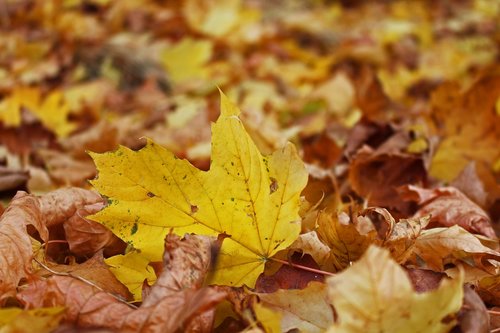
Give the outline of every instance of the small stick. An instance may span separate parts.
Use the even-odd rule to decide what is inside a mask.
[[[79,276],[73,275],[71,273],[59,272],[53,270],[35,258],[32,259],[35,261],[46,270],[55,275],[60,276],[66,276],[74,278],[99,290],[107,294],[108,294],[117,300],[125,304],[134,309],[137,309],[138,307],[125,301],[119,297],[110,293],[106,291],[102,288],[91,281]]]
[[[269,260],[270,260],[284,264],[300,269],[323,275],[334,276],[336,275],[333,273],[317,269],[312,268],[298,264],[296,264],[283,260],[275,258],[269,258]]]

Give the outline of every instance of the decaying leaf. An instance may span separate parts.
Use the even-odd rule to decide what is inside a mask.
[[[86,216],[93,214],[101,210],[104,206],[104,202],[97,202],[97,203],[86,205],[76,210],[73,216],[64,222],[63,226],[66,238],[71,252],[76,255],[81,256],[90,256],[103,248],[106,255],[114,255],[121,253],[125,250],[126,244],[110,231],[102,225],[93,221],[86,219]]]
[[[491,238],[496,238],[495,232],[492,227],[490,218],[486,212],[457,189],[453,187],[444,187],[431,190],[409,185],[401,188],[402,195],[409,200],[417,201],[417,203],[421,205],[414,217],[431,216],[430,224],[435,225],[449,227],[454,225],[458,225],[467,230],[474,233],[479,233]]]
[[[409,219],[401,219],[396,223],[393,217],[386,209],[380,208],[368,208],[356,213],[351,217],[344,212],[329,214],[322,211],[318,216],[318,236],[331,250],[331,260],[338,271],[350,265],[350,263],[359,259],[371,244],[375,244],[389,249],[394,259],[400,263],[404,263],[412,253],[415,241],[430,220],[426,217]]]
[[[213,126],[212,151],[212,163],[209,172],[199,171],[186,161],[178,159],[170,152],[150,141],[139,151],[135,152],[123,147],[114,152],[92,155],[99,171],[98,178],[92,183],[101,193],[109,198],[109,206],[90,218],[106,225],[117,235],[131,244],[152,260],[158,260],[161,254],[162,245],[161,241],[171,227],[177,234],[192,233],[216,236],[220,234],[228,235],[222,246],[212,282],[232,285],[253,284],[263,269],[266,260],[278,251],[287,247],[296,239],[300,231],[298,211],[299,205],[299,195],[307,180],[307,173],[292,144],[267,157],[262,156],[247,134],[238,118],[238,109],[221,93],[221,116]]]
[[[82,278],[93,283],[97,286],[113,294],[121,297],[125,300],[129,300],[131,297],[129,290],[116,278],[106,265],[101,251],[96,253],[93,257],[81,264],[73,264],[69,265],[55,264],[49,262],[45,263],[53,272],[48,272],[43,269],[36,274],[40,275],[46,275],[50,276],[54,272],[65,274],[69,274],[74,277]]]
[[[124,332],[136,332],[140,329],[150,332],[174,332],[182,329],[197,315],[214,306],[224,298],[226,294],[205,288],[198,290],[186,289],[160,301],[153,306],[135,309],[120,301],[108,294],[71,277],[53,276],[46,280],[36,282],[31,284],[17,296],[27,308],[37,308],[47,306],[66,306],[64,322],[73,323],[80,327],[107,328]]]
[[[479,239],[459,226],[456,225],[448,228],[435,228],[423,231],[415,242],[414,253],[410,259],[412,263],[422,267],[426,267],[438,271],[443,271],[446,264],[455,264],[461,262],[480,269],[491,274],[495,274],[499,265],[500,257],[500,253],[489,248],[483,245]]]
[[[258,293],[260,302],[255,305],[264,307],[278,314],[281,319],[281,332],[287,332],[294,329],[303,332],[325,332],[333,323],[333,311],[328,302],[325,284],[317,282],[311,282],[305,289],[297,290],[279,290],[273,293]],[[258,313],[256,317],[260,319]]]
[[[328,294],[338,316],[334,325],[330,327],[329,332],[444,332],[448,332],[456,323],[456,314],[461,307],[463,295],[462,284],[462,278],[443,281],[438,289],[430,292],[417,294],[413,289],[409,280],[403,269],[390,258],[389,252],[376,246],[371,246],[362,258],[342,273],[328,279]]]
[[[176,234],[168,234],[165,239],[165,249],[163,257],[163,271],[152,288],[149,295],[143,302],[143,306],[151,306],[174,293],[190,288],[199,289],[202,285],[211,265],[212,251],[212,246],[216,240],[205,236],[191,235],[187,234],[182,240]]]
[[[7,298],[14,295],[17,286],[20,280],[32,271],[31,261],[32,257],[32,245],[26,229],[27,225],[33,225],[37,230],[42,238],[48,240],[48,231],[42,219],[37,198],[29,195],[23,192],[19,192],[13,199],[9,206],[2,215],[0,219],[0,301],[3,302]]]
[[[32,243],[26,229],[28,225],[34,226],[43,241],[48,241],[48,227],[54,226],[63,223],[66,219],[74,214],[78,207],[103,200],[94,192],[73,188],[63,189],[48,193],[40,197],[29,195],[24,192],[18,192],[6,210],[0,218],[0,268],[0,301],[12,295],[20,280],[33,271],[31,265],[32,253]]]

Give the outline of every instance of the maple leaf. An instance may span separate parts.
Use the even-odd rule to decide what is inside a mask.
[[[360,260],[341,273],[327,280],[329,297],[338,315],[337,322],[327,332],[347,332],[351,333],[360,332],[428,332],[433,333],[448,332],[455,324],[454,314],[459,311],[462,303],[463,291],[462,287],[463,275],[456,279],[443,281],[438,289],[433,291],[419,294],[414,291],[410,281],[404,270],[396,262],[391,259],[388,251],[373,245],[368,249]]]
[[[89,218],[102,223],[153,261],[157,261],[161,256],[164,237],[171,227],[177,234],[192,233],[216,236],[224,233],[230,236],[223,242],[212,283],[235,285],[252,285],[263,270],[265,262],[278,251],[286,248],[298,237],[300,230],[298,210],[300,193],[307,181],[307,172],[293,145],[289,144],[267,157],[262,156],[244,128],[238,117],[239,111],[221,91],[221,115],[212,128],[212,163],[209,172],[199,171],[187,161],[176,158],[172,153],[151,141],[142,149],[135,152],[123,146],[113,152],[101,154],[91,154],[99,171],[98,178],[91,182],[101,194],[109,198],[109,206]]]
[[[9,126],[19,126],[21,123],[21,108],[25,107],[31,112],[48,128],[56,133],[60,137],[64,138],[75,129],[75,124],[71,123],[67,120],[70,110],[64,100],[61,92],[55,91],[50,94],[42,101],[40,89],[21,87],[13,91],[12,95],[0,103],[0,121]]]

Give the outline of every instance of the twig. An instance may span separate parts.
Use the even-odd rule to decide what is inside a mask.
[[[134,309],[137,309],[138,307],[134,305],[127,302],[121,298],[117,296],[106,291],[102,288],[91,281],[79,276],[73,275],[70,273],[62,272],[58,272],[53,270],[35,258],[33,258],[33,260],[46,270],[55,275],[60,276],[66,276],[74,278],[99,290],[111,296],[117,300],[125,304]]]
[[[275,258],[269,258],[269,260],[270,260],[284,264],[300,269],[323,275],[334,276],[336,275],[333,273],[309,267],[298,264],[293,263],[283,260]]]

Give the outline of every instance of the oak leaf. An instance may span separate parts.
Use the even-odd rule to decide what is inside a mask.
[[[391,259],[388,251],[376,246],[370,246],[361,259],[341,273],[328,279],[328,294],[338,316],[335,324],[329,328],[329,332],[347,332],[351,333],[360,332],[428,332],[432,333],[447,332],[456,324],[455,314],[460,310],[463,296],[463,276],[456,279],[443,281],[437,290],[419,294],[414,291],[410,281],[404,270],[396,262]]]
[[[263,271],[265,262],[278,251],[287,248],[298,236],[300,231],[299,206],[300,193],[307,181],[307,172],[293,145],[289,144],[267,157],[262,156],[246,132],[238,116],[240,110],[221,93],[221,115],[212,128],[212,163],[209,171],[205,172],[198,170],[187,161],[176,158],[172,153],[151,141],[142,149],[136,152],[124,147],[112,152],[92,155],[99,171],[98,178],[91,182],[101,194],[109,198],[109,204],[105,209],[90,217],[108,227],[117,235],[138,249],[152,261],[158,261],[162,252],[162,241],[171,227],[176,234],[192,233],[215,236],[222,234],[228,235],[223,243],[213,277],[212,283],[235,285],[247,284],[253,286],[259,274]]]

